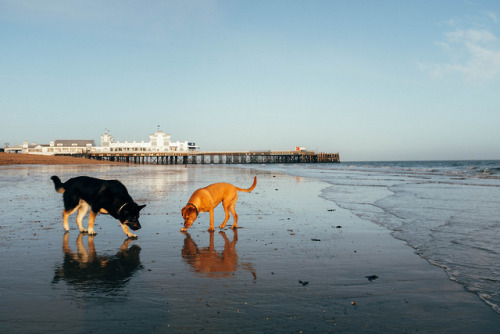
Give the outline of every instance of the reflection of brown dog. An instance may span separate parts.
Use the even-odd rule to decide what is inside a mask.
[[[181,229],[181,232],[185,232],[194,222],[201,212],[210,212],[210,224],[209,231],[214,231],[214,210],[217,205],[222,202],[225,213],[225,219],[219,228],[224,228],[229,218],[229,212],[231,212],[234,218],[234,222],[231,228],[235,229],[237,226],[238,215],[236,214],[235,207],[238,197],[237,191],[246,192],[250,192],[256,187],[257,177],[255,177],[252,186],[247,189],[242,189],[228,183],[216,183],[197,190],[193,193],[187,205],[181,210],[182,216],[184,219],[184,228]]]
[[[216,252],[214,245],[214,233],[210,231],[210,242],[209,247],[199,248],[188,233],[185,234],[184,246],[182,250],[182,256],[185,261],[192,266],[195,271],[196,272],[210,278],[231,277],[240,266],[250,271],[254,279],[256,279],[256,274],[251,264],[247,263],[239,264],[236,249],[236,244],[238,240],[237,230],[233,230],[234,232],[233,240],[230,242],[223,231],[218,233],[224,238],[225,244],[223,252]]]

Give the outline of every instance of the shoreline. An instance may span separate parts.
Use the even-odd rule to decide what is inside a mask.
[[[0,166],[11,165],[67,165],[71,164],[88,165],[124,165],[124,163],[118,162],[114,162],[95,160],[77,157],[65,156],[52,156],[32,154],[10,153],[0,152]]]

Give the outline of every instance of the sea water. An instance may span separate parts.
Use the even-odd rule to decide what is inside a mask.
[[[333,201],[358,216],[389,229],[396,238],[404,240],[421,256],[433,264],[442,267],[452,280],[459,282],[469,291],[475,293],[500,314],[500,161],[427,161],[383,162],[345,162],[338,164],[264,165],[260,168],[281,171],[293,175],[317,178],[331,185],[322,191],[321,197]]]

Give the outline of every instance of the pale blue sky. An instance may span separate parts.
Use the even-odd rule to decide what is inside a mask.
[[[94,139],[97,143],[106,128],[119,141],[146,140],[159,126],[175,140],[195,141],[204,150],[264,150],[293,149],[296,145],[323,152],[340,152],[342,160],[500,159],[500,1],[451,0],[407,1],[268,1],[229,1],[57,0],[0,0],[0,143],[20,144],[25,140],[44,144],[56,139]]]

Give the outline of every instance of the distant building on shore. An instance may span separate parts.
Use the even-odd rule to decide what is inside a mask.
[[[37,154],[44,155],[67,154],[74,155],[78,155],[85,154],[91,151],[92,148],[95,144],[94,140],[56,140],[51,142],[48,144],[39,144],[35,143],[29,144],[28,140],[19,146],[5,147],[3,151],[10,153]]]
[[[199,149],[194,142],[171,142],[171,135],[159,130],[152,135],[151,133],[149,142],[126,142],[115,142],[114,138],[107,132],[101,135],[101,146],[96,146],[94,140],[58,140],[52,141],[48,144],[38,144],[34,143],[30,144],[27,140],[20,146],[4,147],[5,152],[30,154],[53,155],[59,154],[72,155],[80,155],[90,153],[98,153],[125,152],[129,153],[134,152],[142,153],[153,152],[173,152],[177,151],[181,152],[197,150]]]
[[[150,135],[150,139],[148,143],[143,141],[139,142],[134,141],[132,142],[115,142],[114,138],[108,133],[101,135],[101,146],[92,148],[92,152],[100,153],[119,152],[137,152],[141,153],[152,152],[184,152],[192,150],[197,150],[198,148],[195,144],[187,141],[181,142],[180,141],[174,142],[171,141],[171,135],[160,130]]]

